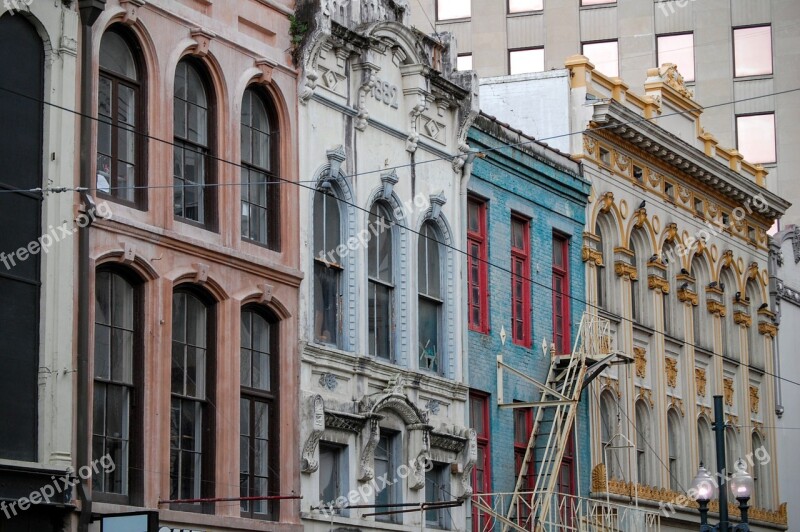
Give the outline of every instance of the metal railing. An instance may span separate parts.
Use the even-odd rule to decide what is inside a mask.
[[[634,506],[611,503],[605,500],[555,493],[549,494],[549,510],[541,520],[534,513],[534,508],[542,508],[541,500],[546,494],[534,492],[518,492],[516,500],[516,513],[509,516],[508,511],[515,493],[474,494],[472,498],[473,510],[473,531],[486,532],[496,532],[504,528],[518,532],[660,532],[660,515],[657,511]]]

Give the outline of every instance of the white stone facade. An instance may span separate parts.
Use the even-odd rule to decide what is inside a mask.
[[[298,19],[309,28],[298,53],[302,66],[299,117],[300,174],[307,187],[301,193],[301,263],[306,275],[301,288],[300,334],[302,355],[301,379],[302,513],[307,530],[327,530],[334,524],[366,530],[416,529],[440,519],[439,524],[463,530],[466,517],[463,497],[472,493],[469,480],[474,462],[474,433],[466,428],[467,387],[464,383],[465,324],[463,282],[463,217],[465,198],[466,131],[477,113],[477,81],[467,74],[454,81],[447,37],[437,41],[409,27],[406,2],[326,2],[318,12],[314,2],[298,6]],[[454,507],[425,514],[417,510],[375,517],[364,514],[402,509],[398,507],[369,507],[378,504],[420,504],[438,490],[441,500],[457,501]],[[371,246],[382,246],[392,240],[380,253],[375,274],[370,266]],[[390,302],[379,306],[374,290],[383,291]],[[421,305],[437,319],[419,320]],[[419,252],[430,254],[421,264],[425,272],[420,273]],[[432,300],[419,294],[437,293]]]

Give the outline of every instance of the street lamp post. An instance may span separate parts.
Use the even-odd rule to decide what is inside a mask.
[[[728,519],[727,496],[727,479],[725,469],[725,428],[723,418],[722,396],[714,396],[716,444],[719,485],[721,489],[717,490],[717,484],[702,463],[691,485],[691,491],[699,506],[700,520],[700,532],[749,532],[748,511],[748,503],[752,495],[754,486],[753,478],[747,473],[744,461],[740,459],[735,464],[736,471],[731,477],[729,482],[732,495],[738,501],[741,514],[741,523],[732,528]],[[718,495],[720,510],[720,523],[714,526],[708,524],[708,503]]]

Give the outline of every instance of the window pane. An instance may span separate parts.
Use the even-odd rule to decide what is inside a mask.
[[[543,10],[543,0],[509,0],[509,13],[513,13]]]
[[[734,48],[735,76],[739,77],[772,74],[772,55],[771,26],[761,26],[759,27],[734,29]]]
[[[100,68],[111,71],[119,75],[132,79],[136,79],[137,75],[135,63],[133,56],[126,42],[120,35],[113,31],[107,31],[102,37],[100,49]]]
[[[336,345],[338,337],[338,313],[340,294],[340,281],[341,271],[333,267],[329,267],[317,261],[315,265],[315,339],[319,342]]]
[[[369,325],[368,327],[370,354],[376,356],[387,359],[391,359],[391,332],[392,328],[391,309],[392,289],[384,285],[372,282],[370,282],[369,289]]]
[[[619,75],[618,64],[618,45],[617,41],[606,41],[608,42],[591,43],[583,44],[583,55],[587,57],[595,66],[599,72],[609,77],[616,77]]]
[[[419,320],[419,360],[420,368],[426,370],[435,372],[439,372],[439,353],[438,349],[439,335],[439,325],[441,304],[420,297],[418,306]]]
[[[544,71],[544,48],[520,50],[513,50],[509,52],[510,67],[509,74],[518,74],[538,72]]]
[[[472,54],[465,54],[457,56],[457,60],[456,69],[458,71],[467,71],[473,69],[473,63]]]
[[[581,5],[583,6],[587,6],[605,4],[615,4],[617,0],[581,0]]]
[[[332,253],[341,242],[341,233],[339,203],[335,197],[322,191],[317,191],[315,195],[314,212],[314,247],[315,255],[319,258],[326,257],[326,259],[338,263],[342,260]]]
[[[737,117],[737,143],[738,149],[749,163],[771,163],[776,161],[775,115],[771,113],[759,115],[741,116]]]
[[[463,18],[467,18],[471,16],[471,0],[437,0],[437,19],[442,20]]]
[[[694,38],[692,33],[687,34],[663,36],[657,38],[658,58],[658,64],[672,63],[676,64],[680,73],[684,78],[685,81],[694,81],[695,77],[694,66]]]
[[[320,456],[319,461],[319,480],[320,498],[323,504],[331,504],[341,495],[339,483],[340,475],[340,450],[333,446],[321,444],[319,452]]]
[[[525,222],[521,220],[517,219],[512,219],[511,224],[511,229],[512,247],[521,250],[525,250]]]

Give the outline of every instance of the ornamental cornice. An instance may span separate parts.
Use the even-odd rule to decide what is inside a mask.
[[[778,331],[778,327],[774,324],[765,322],[760,322],[758,326],[759,333],[763,335],[767,335],[773,338],[777,336]]]
[[[685,303],[690,303],[694,306],[697,306],[699,303],[699,299],[698,294],[688,289],[679,289],[677,292],[677,296],[679,301]]]
[[[582,258],[583,262],[589,262],[593,263],[597,266],[603,266],[603,255],[601,251],[593,249],[588,246],[583,246],[582,251]]]
[[[711,300],[707,300],[707,308],[708,312],[713,314],[717,314],[722,317],[725,317],[727,313],[726,308],[724,304],[718,301]]]

